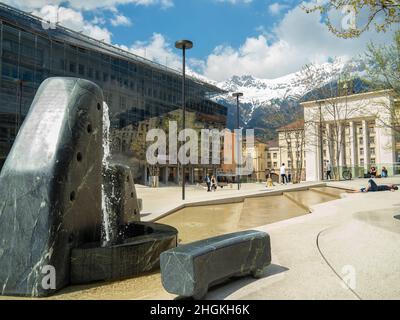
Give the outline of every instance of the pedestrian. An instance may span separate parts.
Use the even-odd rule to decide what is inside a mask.
[[[207,187],[207,192],[210,192],[211,190],[211,180],[209,176],[207,175],[205,176],[205,180]]]
[[[280,169],[281,182],[282,184],[286,184],[287,183],[287,179],[286,172],[285,163],[282,163],[282,165]]]
[[[327,170],[327,180],[331,180],[332,178],[331,174],[332,170],[332,165],[329,161],[328,159],[327,162],[326,166]]]
[[[211,181],[211,187],[212,191],[216,191],[217,189],[217,182],[215,176],[212,176]]]

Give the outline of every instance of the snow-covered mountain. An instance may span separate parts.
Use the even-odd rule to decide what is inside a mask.
[[[252,128],[256,129],[256,133],[260,138],[267,139],[271,139],[275,137],[277,128],[288,123],[295,120],[301,116],[301,109],[298,101],[308,93],[314,90],[319,86],[323,86],[338,80],[337,78],[339,74],[359,69],[358,62],[349,62],[345,63],[338,60],[333,61],[335,62],[309,66],[308,70],[304,69],[300,71],[286,75],[276,79],[262,79],[249,75],[235,76],[225,81],[215,84],[220,88],[225,90],[229,93],[215,97],[216,101],[228,107],[228,128],[236,127],[236,102],[232,95],[233,92],[242,92],[244,95],[240,99],[240,125],[246,128]]]

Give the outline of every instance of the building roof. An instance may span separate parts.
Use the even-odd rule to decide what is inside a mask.
[[[264,144],[266,144],[268,148],[274,148],[279,147],[279,143],[278,140],[271,140],[269,141],[268,141]]]
[[[304,129],[304,120],[302,119],[300,119],[287,125],[281,127],[277,130],[278,132],[283,131],[288,131],[295,130]]]
[[[383,96],[390,95],[395,96],[395,92],[393,90],[387,89],[385,90],[371,91],[360,93],[341,96],[330,98],[315,100],[308,101],[300,103],[301,106],[306,107],[321,103],[330,102],[330,103],[343,101],[347,99],[350,100],[355,100],[369,97],[374,96]]]

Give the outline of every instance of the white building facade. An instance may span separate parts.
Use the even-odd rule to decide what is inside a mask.
[[[305,102],[301,104],[304,108],[306,146],[305,150],[306,176],[307,181],[317,181],[326,179],[326,165],[328,161],[332,164],[341,179],[343,170],[351,170],[353,177],[362,177],[369,171],[372,166],[376,167],[379,174],[384,166],[390,175],[399,174],[400,152],[399,130],[393,122],[393,112],[399,112],[399,102],[390,90],[378,91],[351,95],[322,100]]]

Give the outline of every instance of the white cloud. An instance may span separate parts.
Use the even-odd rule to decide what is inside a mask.
[[[131,26],[132,24],[131,20],[127,17],[122,14],[118,14],[113,17],[115,18],[110,19],[110,23],[114,26]]]
[[[173,45],[167,42],[163,35],[158,33],[154,33],[149,41],[144,42],[142,41],[137,41],[130,47],[122,45],[118,46],[122,49],[126,50],[150,60],[151,60],[175,69],[181,69],[181,58],[178,51],[174,52]]]
[[[174,6],[174,4],[173,0],[161,0],[161,7],[165,9],[169,8]]]
[[[334,57],[350,58],[364,52],[367,44],[372,40],[376,43],[388,43],[392,37],[392,32],[385,33],[367,32],[357,39],[340,39],[330,33],[325,24],[321,22],[318,14],[306,14],[301,8],[297,7],[288,12],[277,26],[270,32],[271,36],[266,36],[265,32],[255,37],[249,37],[238,49],[230,46],[217,46],[206,60],[203,72],[205,76],[218,81],[224,80],[234,75],[251,75],[261,78],[276,78],[300,70],[305,63],[323,63]]]
[[[288,8],[288,6],[284,4],[281,4],[277,2],[275,3],[273,3],[268,6],[268,11],[273,15],[279,15],[284,9]]]
[[[85,20],[84,19],[82,13],[78,11],[69,8],[59,7],[52,5],[47,5],[36,11],[31,12],[37,16],[42,17],[45,21],[49,21],[50,23],[54,23],[58,22],[62,25],[73,30],[80,32],[96,39],[105,41],[110,44],[112,33],[106,29]]]
[[[127,4],[144,5],[142,6],[158,5],[164,8],[168,8],[173,6],[173,0],[6,0],[2,2],[21,9],[30,11],[35,10],[39,10],[47,5],[59,6],[61,5],[69,7],[74,9],[85,10],[91,10],[99,8],[102,9],[112,9],[120,5]]]
[[[254,0],[217,0],[217,2],[224,2],[234,4],[244,3],[247,4],[252,2]]]

